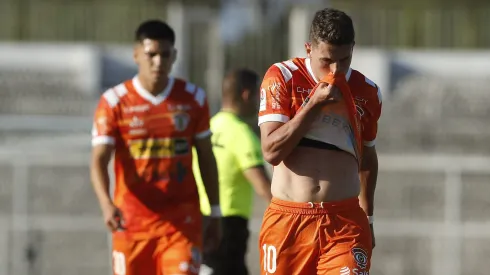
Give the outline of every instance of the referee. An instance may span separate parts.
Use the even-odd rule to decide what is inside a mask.
[[[266,174],[259,139],[246,121],[257,121],[249,118],[256,116],[259,103],[259,76],[253,71],[246,69],[234,69],[225,76],[222,87],[222,108],[211,120],[211,125],[213,149],[218,167],[220,203],[222,215],[222,240],[218,250],[203,255],[203,264],[212,269],[212,275],[249,275],[246,265],[247,242],[249,237],[248,222],[252,213],[254,191],[263,198],[269,202],[272,197],[270,189],[270,181]],[[199,190],[201,205],[201,210],[204,216],[204,225],[210,212],[210,207],[201,178],[198,165],[195,161],[193,168]]]

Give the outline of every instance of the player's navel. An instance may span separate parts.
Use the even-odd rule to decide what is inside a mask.
[[[318,184],[317,186],[314,186],[312,190],[312,192],[316,194],[316,193],[320,192],[321,188]]]

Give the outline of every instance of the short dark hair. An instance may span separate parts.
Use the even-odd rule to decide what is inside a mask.
[[[135,41],[141,42],[145,39],[158,40],[165,40],[171,42],[173,45],[175,42],[175,33],[173,29],[166,23],[160,20],[148,20],[140,24],[135,33]]]
[[[310,33],[310,42],[313,43],[325,42],[337,46],[349,44],[353,43],[355,38],[355,33],[352,20],[345,12],[331,8],[326,8],[316,12],[311,24]]]
[[[258,74],[252,70],[245,68],[236,68],[227,72],[227,73],[223,81],[223,88],[222,92],[223,98],[234,99],[240,98],[243,91],[248,90],[253,93],[257,91],[254,90],[258,89],[260,79]]]
[[[240,68],[233,70],[231,73],[233,76],[235,80],[235,91],[238,95],[240,93],[244,90],[248,90],[251,92],[255,92],[255,89],[258,87],[259,77],[257,73],[247,68]]]

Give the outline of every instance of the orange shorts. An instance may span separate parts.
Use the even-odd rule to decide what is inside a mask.
[[[358,197],[337,202],[311,203],[299,203],[283,201],[273,198],[264,215],[261,231],[259,238],[261,270],[262,275],[317,275],[336,274],[345,275],[349,274],[368,275],[372,250],[372,239],[368,220],[366,214],[359,205]]]
[[[201,226],[194,225],[190,228],[186,228],[168,235],[159,237],[139,238],[133,238],[128,234],[121,232],[113,233],[113,249],[112,253],[113,263],[113,275],[165,275],[169,274],[176,275],[198,275],[201,262],[202,246],[202,233]]]

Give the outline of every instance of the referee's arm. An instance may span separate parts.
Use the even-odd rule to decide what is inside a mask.
[[[254,188],[255,192],[268,202],[272,199],[271,188],[271,184],[266,172],[264,165],[257,166],[246,169],[243,173],[246,178],[251,184]]]
[[[266,200],[268,203],[272,199],[271,188],[271,182],[266,172],[265,165],[261,149],[260,141],[255,133],[248,127],[241,128],[240,135],[236,135],[234,141],[237,146],[234,146],[234,152],[238,160],[239,165],[245,178],[250,182],[256,193]]]

